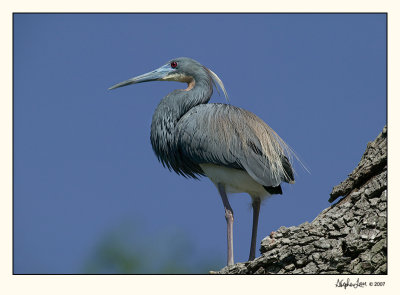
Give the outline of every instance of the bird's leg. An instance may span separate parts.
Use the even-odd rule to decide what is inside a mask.
[[[233,211],[231,207],[226,194],[225,187],[224,185],[219,183],[217,187],[223,202],[224,207],[225,211],[225,216],[227,223],[227,242],[228,250],[227,261],[227,265],[229,266],[234,264],[233,251]]]
[[[253,212],[253,219],[252,232],[251,245],[250,250],[249,261],[251,261],[255,259],[256,245],[258,223],[260,208],[261,199],[259,198],[254,197],[252,202]]]

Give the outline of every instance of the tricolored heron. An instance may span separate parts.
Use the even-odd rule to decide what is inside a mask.
[[[218,190],[223,202],[227,224],[227,237],[228,247],[227,264],[231,266],[234,262],[233,255],[233,212],[227,197],[227,193],[247,192],[252,198],[253,216],[252,233],[249,260],[253,260],[255,256],[257,229],[261,201],[274,194],[282,194],[281,182],[294,183],[293,169],[289,160],[292,151],[279,136],[269,126],[253,113],[231,105],[218,103],[209,103],[213,90],[213,84],[218,83],[227,98],[223,83],[216,74],[193,59],[183,57],[174,59],[157,69],[117,84],[108,89],[113,89],[132,84],[151,81],[177,81],[187,83],[188,87],[184,89],[174,90],[162,99],[154,113],[151,126],[151,143],[156,156],[163,165],[186,177],[196,178],[201,175],[209,177]]]

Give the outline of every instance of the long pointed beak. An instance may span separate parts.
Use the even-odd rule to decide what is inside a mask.
[[[167,64],[155,70],[130,79],[114,85],[109,88],[109,90],[129,85],[134,84],[145,82],[161,80],[167,76],[176,69],[171,68],[169,64]]]

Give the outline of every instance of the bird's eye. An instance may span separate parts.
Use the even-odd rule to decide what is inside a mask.
[[[176,68],[177,66],[177,62],[173,61],[174,62],[171,62],[170,66],[171,64],[171,68]]]

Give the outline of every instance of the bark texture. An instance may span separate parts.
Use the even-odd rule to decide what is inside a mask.
[[[367,148],[358,165],[345,181],[332,189],[329,202],[335,201],[339,197],[343,197],[340,201],[322,211],[311,223],[306,222],[298,226],[280,228],[269,236],[263,239],[261,243],[261,256],[250,262],[240,263],[224,268],[216,273],[223,274],[387,274],[387,129],[386,125],[383,130],[373,142],[368,143]]]

